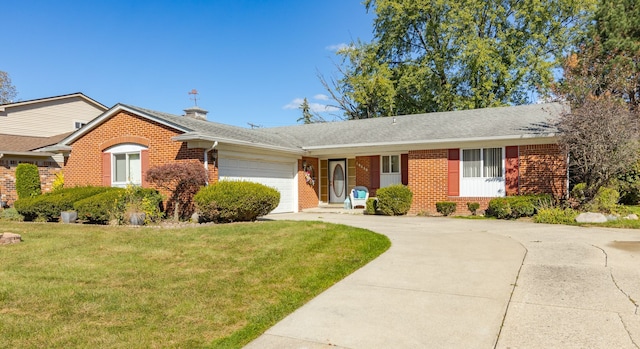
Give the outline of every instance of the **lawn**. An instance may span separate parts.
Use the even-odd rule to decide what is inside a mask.
[[[386,237],[361,229],[318,222],[274,221],[171,229],[150,227],[138,228],[57,224],[0,222],[0,232],[20,233],[24,241],[18,244],[0,246],[0,348],[69,348],[73,347],[126,348],[184,348],[207,347],[240,348],[316,295],[384,252],[391,244]]]

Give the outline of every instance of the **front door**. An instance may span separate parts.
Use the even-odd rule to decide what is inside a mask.
[[[346,198],[347,185],[346,168],[346,160],[329,160],[329,203],[343,203]]]

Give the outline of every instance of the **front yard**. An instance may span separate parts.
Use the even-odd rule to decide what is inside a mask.
[[[0,246],[0,348],[63,348],[78,347],[121,348],[179,348],[212,347],[238,348],[255,338],[276,322],[333,284],[385,251],[391,244],[386,237],[361,229],[318,222],[295,222],[277,221],[181,228],[139,228],[57,224],[0,222],[0,232],[21,233],[24,242]]]

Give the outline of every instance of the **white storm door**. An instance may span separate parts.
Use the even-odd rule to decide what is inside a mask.
[[[346,168],[346,160],[329,160],[329,203],[342,203],[346,198],[347,185]]]

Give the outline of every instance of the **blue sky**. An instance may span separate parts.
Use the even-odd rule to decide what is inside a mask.
[[[320,110],[331,101],[325,100],[327,94],[317,77],[318,71],[328,77],[337,73],[334,64],[339,59],[335,54],[336,47],[360,39],[368,42],[372,37],[373,17],[358,0],[286,0],[148,1],[6,1],[2,6],[3,46],[0,69],[9,73],[18,92],[19,101],[80,92],[110,107],[119,102],[180,115],[183,109],[193,105],[188,92],[196,88],[199,92],[198,106],[209,110],[209,120],[245,127],[250,123],[269,127],[295,124],[301,113],[297,107],[305,96],[315,110]],[[323,114],[330,120],[338,112]]]

